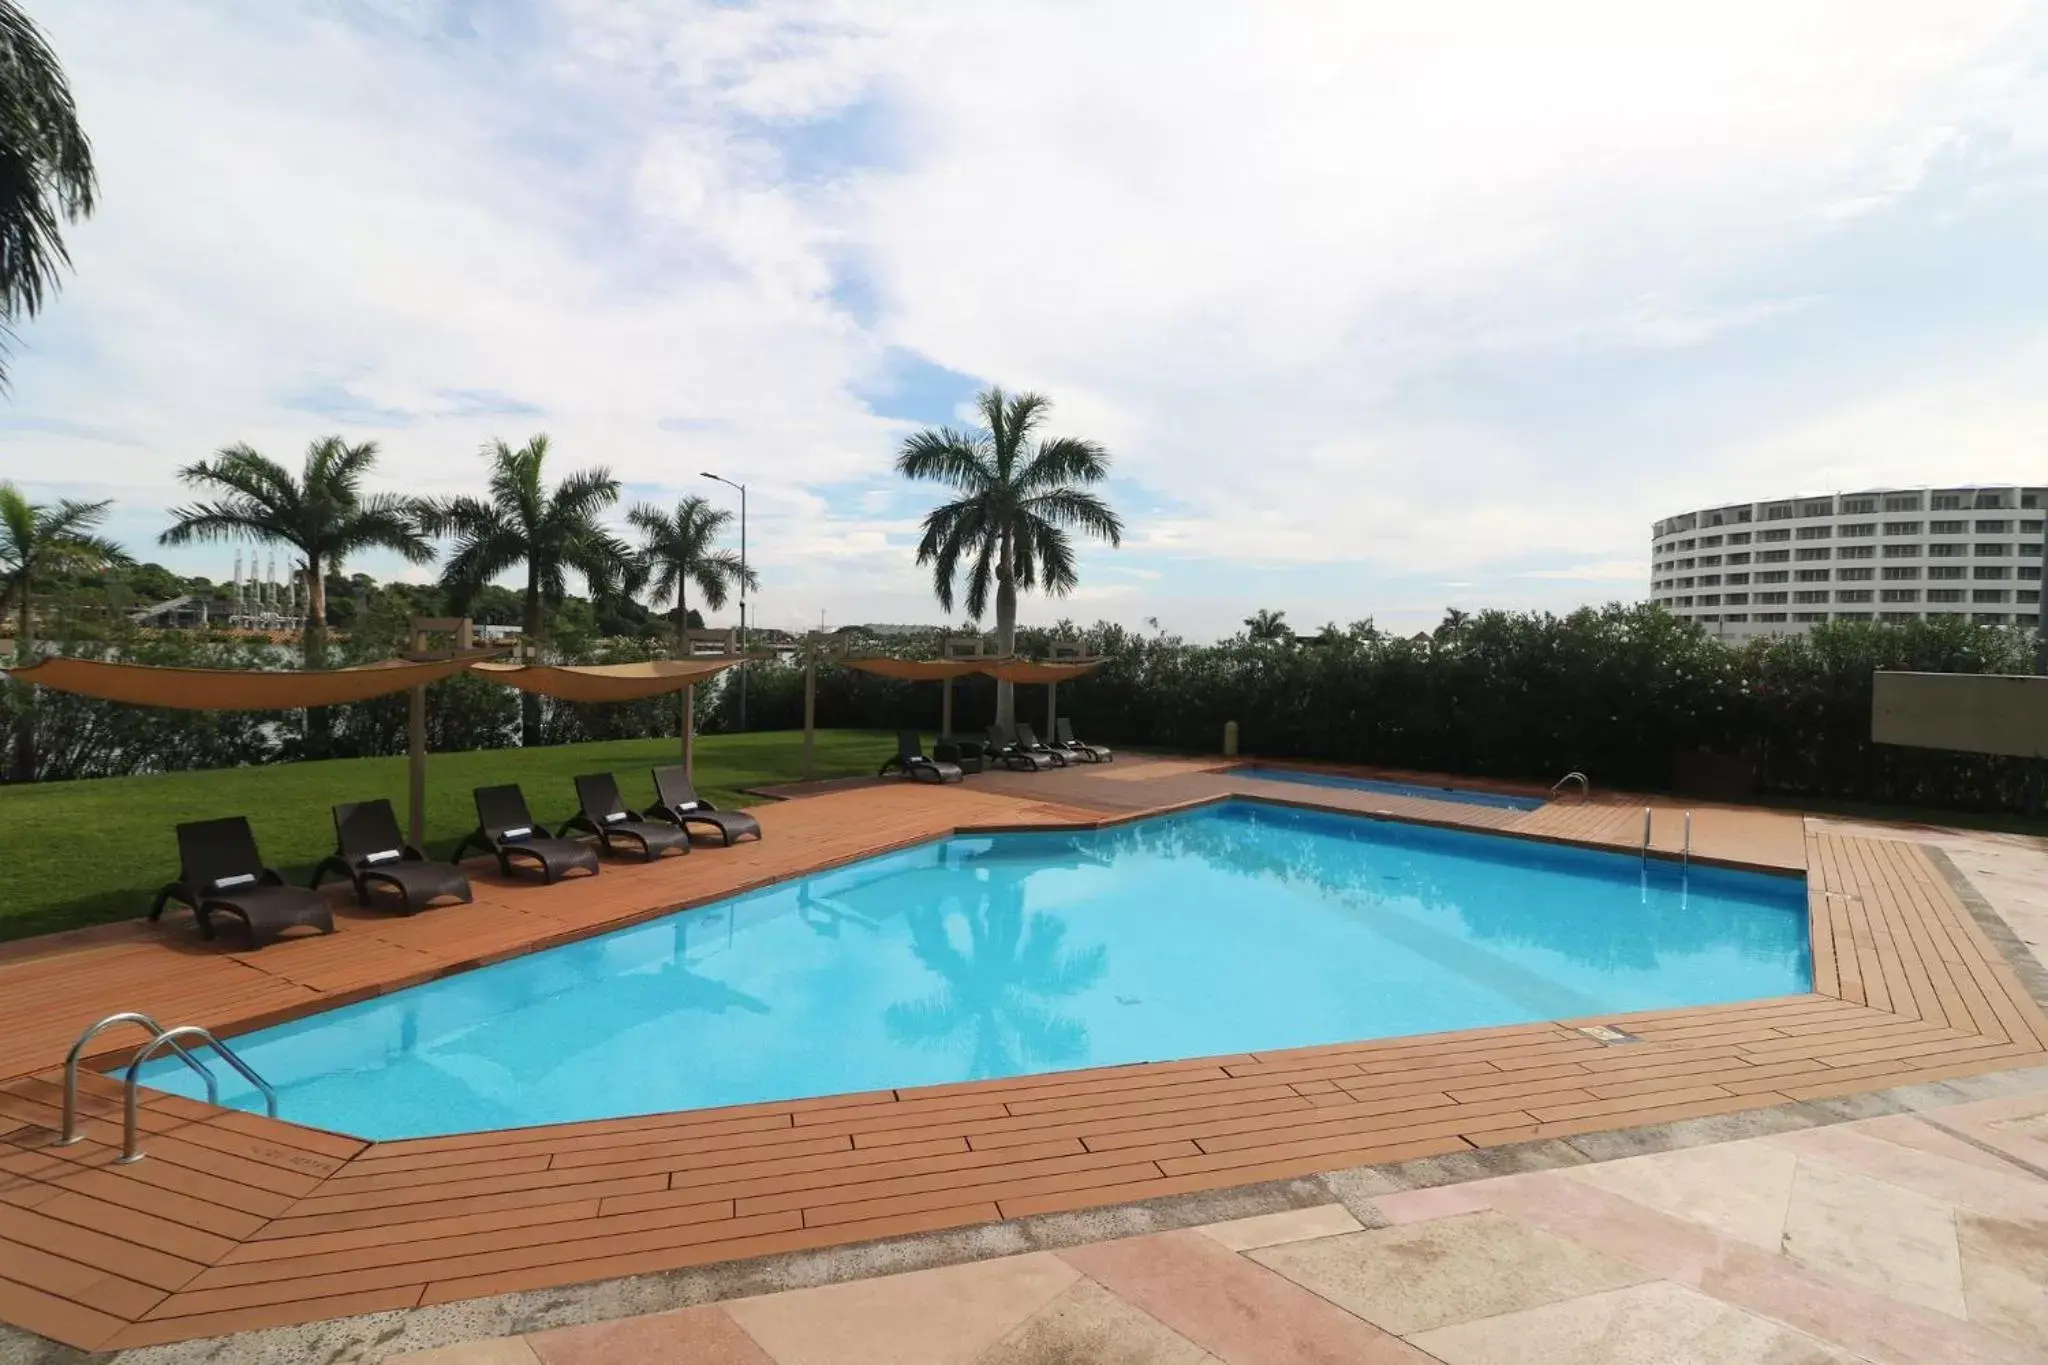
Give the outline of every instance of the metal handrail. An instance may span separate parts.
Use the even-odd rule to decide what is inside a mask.
[[[1643,865],[1647,866],[1647,857],[1652,837],[1652,825],[1653,815],[1651,807],[1645,806],[1643,813],[1643,828],[1641,846],[1641,858]]]
[[[1689,871],[1692,833],[1692,811],[1688,809],[1685,813],[1684,824],[1683,864],[1685,870]]]
[[[204,1028],[197,1026],[182,1026],[161,1033],[141,1050],[127,1069],[125,1080],[124,1150],[115,1164],[131,1164],[141,1160],[139,1125],[139,1081],[141,1068],[161,1046],[167,1043],[176,1047],[179,1036],[202,1040],[263,1094],[268,1117],[275,1118],[279,1114],[275,1089],[233,1051]]]
[[[1553,795],[1557,794],[1568,784],[1574,781],[1579,782],[1582,799],[1590,798],[1590,781],[1583,772],[1577,770],[1568,773],[1552,786],[1550,790]]]
[[[149,1030],[152,1036],[152,1044],[166,1035],[166,1030],[148,1015],[138,1012],[123,1012],[104,1017],[84,1031],[75,1042],[67,1056],[65,1067],[61,1132],[55,1146],[70,1146],[82,1140],[77,1117],[78,1072],[85,1046],[98,1034],[118,1024],[135,1023]],[[212,1072],[174,1041],[172,1047],[185,1064],[199,1074],[205,1083],[209,1102],[218,1103],[218,1081]]]

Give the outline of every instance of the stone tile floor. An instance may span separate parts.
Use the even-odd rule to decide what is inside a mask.
[[[753,1297],[669,1313],[539,1332],[390,1357],[391,1365],[1048,1365],[1282,1365],[1338,1362],[1467,1365],[1819,1365],[1863,1361],[1900,1365],[2048,1362],[2048,1090],[2028,1094],[1587,1165],[1414,1190],[1363,1191],[1363,1199],[1134,1238]]]

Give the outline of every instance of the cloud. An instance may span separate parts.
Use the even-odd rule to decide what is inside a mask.
[[[896,444],[915,423],[951,421],[979,382],[1044,389],[1058,400],[1052,428],[1109,444],[1131,533],[1122,553],[1087,552],[1083,585],[1134,589],[1027,607],[1038,620],[1087,604],[1131,622],[1161,612],[1197,635],[1235,628],[1231,582],[1256,573],[1268,604],[1305,620],[1435,611],[1434,596],[1554,607],[1644,589],[1629,577],[1653,520],[1687,506],[1861,482],[2037,477],[2048,282],[2034,266],[2048,195],[2048,19],[2019,1],[1807,0],[1673,6],[1191,0],[1168,25],[1146,0],[1086,4],[675,0],[198,0],[175,6],[72,0],[45,15],[100,152],[105,208],[72,236],[77,276],[21,337],[0,476],[49,470],[123,498],[122,527],[151,525],[177,465],[235,439],[288,459],[330,428],[381,441],[386,486],[438,493],[474,487],[483,442],[549,430],[565,467],[604,462],[656,502],[700,490],[699,468],[745,477],[764,606],[797,620],[936,617],[913,547],[932,489],[904,490],[886,472]]]

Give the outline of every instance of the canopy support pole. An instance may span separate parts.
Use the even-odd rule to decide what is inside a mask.
[[[690,684],[683,689],[681,711],[681,736],[680,741],[682,765],[685,771],[686,779],[694,781],[693,765],[694,713],[695,684]]]
[[[426,690],[423,685],[409,689],[408,710],[408,842],[424,850],[426,817]],[[473,622],[468,618],[433,618],[415,617],[410,620],[410,657],[419,660],[429,658],[429,638],[432,633],[454,634],[454,652],[465,653],[473,649]]]
[[[1045,742],[1050,743],[1056,732],[1056,706],[1057,682],[1048,682],[1047,687],[1047,699],[1046,728],[1044,734]]]
[[[816,639],[807,640],[804,681],[804,734],[801,769],[802,780],[808,782],[814,779],[814,748],[816,709],[815,681],[817,646]]]
[[[953,679],[949,677],[942,680],[942,710],[940,730],[940,740],[953,734]]]
[[[417,848],[424,843],[426,791],[426,705],[425,687],[410,688],[408,708],[408,841]]]

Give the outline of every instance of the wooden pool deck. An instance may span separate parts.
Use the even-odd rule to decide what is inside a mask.
[[[1815,992],[1778,1000],[378,1144],[152,1093],[144,1108],[147,1160],[122,1167],[116,1087],[89,1080],[85,1143],[54,1147],[62,1054],[84,1024],[119,1008],[235,1033],[959,829],[1091,824],[1236,792],[1273,799],[1634,851],[1644,800],[1606,797],[1525,812],[1258,781],[1190,762],[1139,762],[1041,775],[990,774],[947,788],[895,785],[834,791],[760,808],[766,840],[544,887],[479,876],[477,903],[403,918],[342,911],[339,932],[244,953],[201,944],[182,927],[118,926],[0,948],[0,1159],[0,1319],[83,1349],[112,1349],[553,1286],[1759,1106],[2034,1064],[2048,1052],[2048,1021],[1918,844],[1808,832],[1798,814],[1729,807],[1695,808],[1694,855],[1806,875],[1816,964]],[[1641,1041],[1610,1047],[1578,1030],[1593,1021],[1620,1027]],[[1655,843],[1675,847],[1683,814],[1661,801]]]

